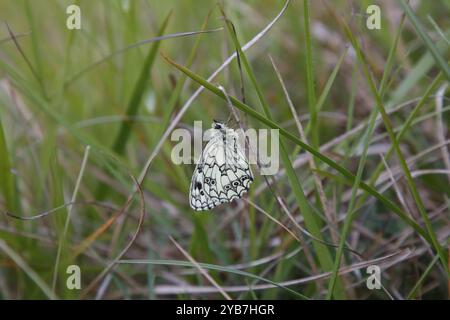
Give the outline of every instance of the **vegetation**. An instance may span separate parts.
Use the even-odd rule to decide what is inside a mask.
[[[450,78],[450,3],[443,1],[377,1],[381,19],[380,29],[367,26],[374,13],[366,9],[375,1],[185,1],[121,0],[79,1],[81,28],[71,30],[67,26],[69,1],[39,2],[24,0],[0,2],[0,119],[0,298],[7,299],[447,299],[449,295],[450,175],[448,82]],[[258,166],[253,167],[255,179],[247,197],[205,212],[194,212],[189,206],[188,195],[193,166],[173,163],[171,133],[176,128],[192,129],[195,121],[202,121],[204,130],[215,119],[228,119],[235,115],[244,127],[278,129],[280,133],[280,172],[273,176],[260,176]],[[381,288],[372,290],[367,287],[370,265],[381,269]],[[80,266],[81,289],[69,289],[73,279],[72,265]]]

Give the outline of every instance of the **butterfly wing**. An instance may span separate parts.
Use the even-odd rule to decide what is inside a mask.
[[[253,180],[253,175],[247,160],[241,147],[236,139],[233,139],[224,146],[225,154],[225,162],[221,167],[221,172],[220,181],[217,186],[221,189],[223,198],[228,200],[224,202],[230,202],[237,198],[241,198],[245,192],[249,190],[250,185]]]
[[[221,202],[214,199],[212,199],[210,195],[211,191],[211,178],[214,174],[213,171],[219,169],[214,165],[215,159],[215,155],[220,147],[220,141],[213,138],[208,142],[194,171],[191,182],[189,199],[190,201],[190,205],[193,209],[198,211],[211,209]]]
[[[230,202],[242,196],[248,190],[250,185],[253,180],[253,175],[247,160],[236,138],[228,139],[219,136],[210,140],[206,146],[199,162],[193,174],[190,191],[190,205],[195,210],[208,210],[222,203]]]

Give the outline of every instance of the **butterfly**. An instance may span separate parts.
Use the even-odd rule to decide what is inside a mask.
[[[198,162],[193,173],[190,188],[189,199],[190,205],[195,211],[209,210],[222,203],[226,203],[242,197],[244,193],[248,191],[253,178],[250,166],[238,141],[238,136],[235,130],[228,128],[222,123],[214,120],[211,131],[211,138],[206,145]]]

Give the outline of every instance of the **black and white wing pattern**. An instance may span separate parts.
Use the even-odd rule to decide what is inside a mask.
[[[220,123],[215,123],[212,128],[216,130],[211,139],[207,144],[197,165],[194,171],[191,183],[189,199],[191,207],[195,210],[209,210],[222,203],[226,203],[242,197],[245,192],[249,190],[250,185],[253,180],[253,176],[248,162],[240,145],[237,140],[237,135],[233,130],[226,127]]]

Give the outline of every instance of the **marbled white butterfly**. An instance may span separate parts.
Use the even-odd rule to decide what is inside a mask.
[[[249,186],[253,180],[253,176],[250,167],[243,150],[238,141],[238,135],[234,130],[227,127],[222,123],[214,121],[212,125],[212,131],[211,138],[206,145],[195,169],[191,181],[189,199],[191,207],[195,210],[209,210],[222,203],[226,203],[242,197],[245,192],[249,190]]]

